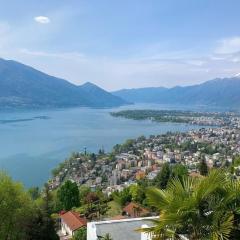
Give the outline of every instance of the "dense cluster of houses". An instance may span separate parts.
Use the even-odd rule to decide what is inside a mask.
[[[171,133],[152,137],[147,139],[135,140],[133,147],[135,149],[134,154],[132,150],[116,154],[114,161],[109,161],[108,157],[98,158],[93,162],[84,160],[80,157],[68,162],[62,170],[50,182],[50,187],[53,189],[57,188],[64,180],[69,179],[78,184],[78,185],[85,184],[94,190],[98,186],[102,188],[105,193],[109,194],[114,191],[119,190],[143,178],[153,179],[161,169],[162,164],[167,162],[171,164],[180,163],[186,166],[190,172],[196,172],[200,159],[204,158],[209,168],[221,166],[224,163],[231,163],[234,156],[240,154],[240,139],[239,120],[237,118],[232,126],[228,127],[212,128],[204,128],[197,130],[193,130],[186,133]],[[206,146],[211,148],[211,151],[207,151]],[[197,148],[191,148],[194,144],[198,146]],[[184,144],[188,144],[186,149],[183,148]]]

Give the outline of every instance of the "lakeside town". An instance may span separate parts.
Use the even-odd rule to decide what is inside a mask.
[[[85,184],[94,190],[100,186],[105,194],[109,195],[116,190],[120,191],[125,187],[135,183],[138,180],[145,178],[152,180],[156,177],[161,168],[164,163],[175,164],[181,164],[186,166],[190,175],[198,174],[197,166],[201,160],[204,160],[209,168],[216,167],[220,167],[224,165],[231,164],[234,157],[240,154],[240,117],[230,114],[225,120],[228,124],[228,126],[217,127],[201,128],[198,130],[193,130],[186,133],[168,133],[161,135],[146,137],[142,136],[136,139],[127,140],[122,146],[118,144],[113,148],[113,152],[109,154],[100,149],[98,154],[75,153],[66,161],[53,171],[54,176],[49,183],[52,190],[60,186],[63,181],[70,180],[77,183],[78,185]]]

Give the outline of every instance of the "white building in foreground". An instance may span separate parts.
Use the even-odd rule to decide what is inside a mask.
[[[152,240],[151,235],[149,234],[137,232],[136,229],[148,227],[149,227],[153,224],[150,220],[159,218],[157,217],[146,217],[144,218],[133,218],[129,219],[113,220],[108,221],[92,222],[87,223],[87,240],[97,240],[109,233],[111,237],[115,240]]]

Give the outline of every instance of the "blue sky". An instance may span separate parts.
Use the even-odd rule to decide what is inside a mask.
[[[218,77],[234,76],[240,72],[240,0],[120,0],[43,0],[39,1],[31,0],[18,1],[14,0],[0,0],[0,57],[20,61],[52,75],[64,78],[74,83],[79,84],[90,81],[109,90],[138,87],[188,85],[194,84]]]

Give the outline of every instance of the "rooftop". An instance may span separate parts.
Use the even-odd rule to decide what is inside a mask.
[[[81,218],[78,213],[71,211],[69,211],[60,216],[62,221],[73,231],[74,231],[82,227],[87,225],[87,222],[85,218]]]
[[[124,213],[125,212],[132,217],[137,217],[145,215],[149,213],[149,211],[148,210],[133,202],[130,202],[128,205],[123,208]]]
[[[91,222],[87,224],[87,239],[90,240],[97,240],[97,237],[103,236],[108,233],[109,233],[114,240],[140,240],[141,238],[141,233],[137,232],[136,229],[138,229],[145,225],[151,226],[152,225],[151,220],[158,218],[159,217],[146,217],[144,218],[136,218],[128,219],[116,220],[97,222]]]

